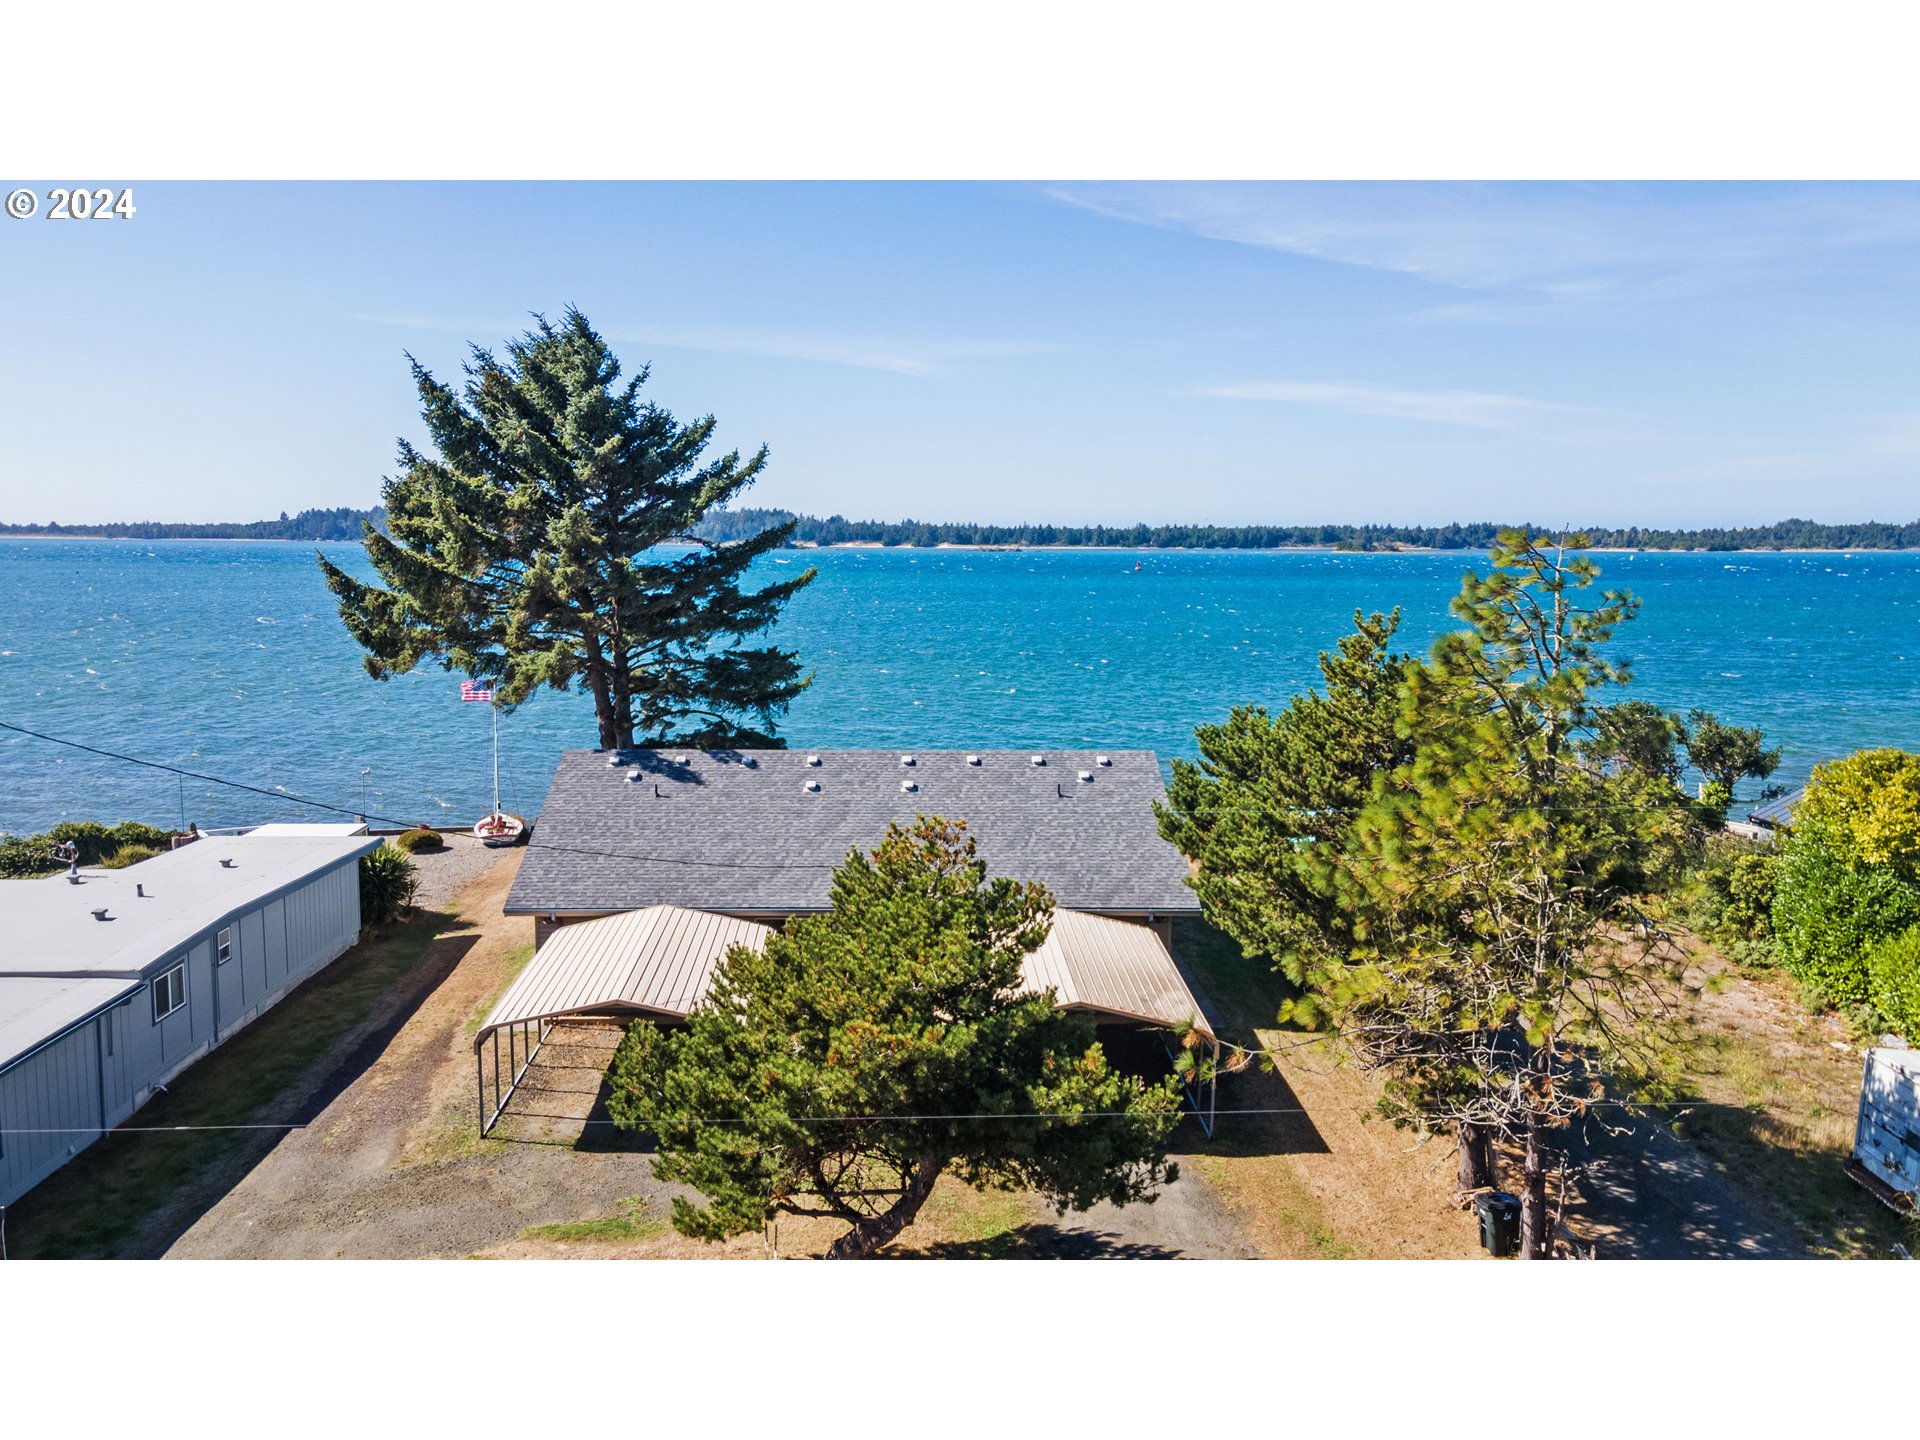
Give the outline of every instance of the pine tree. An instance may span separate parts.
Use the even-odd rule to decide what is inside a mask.
[[[1052,992],[1023,993],[1021,960],[1047,937],[1052,901],[1044,886],[988,878],[963,825],[925,816],[909,830],[894,825],[870,857],[854,851],[834,875],[830,913],[793,919],[759,951],[737,947],[726,956],[685,1030],[668,1031],[643,1021],[631,1026],[609,1070],[615,1124],[658,1138],[657,1176],[693,1186],[707,1203],[674,1200],[673,1223],[686,1235],[712,1240],[752,1231],[783,1213],[832,1217],[849,1225],[828,1257],[864,1258],[910,1224],[943,1172],[981,1188],[1036,1190],[1062,1210],[1152,1200],[1156,1187],[1177,1176],[1164,1147],[1179,1114],[1178,1081],[1147,1085],[1108,1066],[1088,1018],[1056,1010]]]
[[[1326,878],[1350,913],[1350,924],[1308,976],[1311,1004],[1363,1062],[1385,1074],[1387,1115],[1422,1129],[1476,1125],[1521,1147],[1522,1255],[1538,1258],[1547,1252],[1546,1181],[1554,1136],[1572,1123],[1607,1114],[1609,1076],[1629,1099],[1658,1072],[1657,1035],[1678,978],[1678,958],[1633,907],[1634,882],[1653,867],[1684,799],[1671,784],[1612,774],[1581,754],[1592,723],[1590,692],[1627,677],[1600,653],[1615,626],[1634,615],[1638,602],[1613,591],[1588,608],[1575,600],[1599,573],[1590,561],[1523,532],[1502,533],[1489,575],[1468,575],[1452,608],[1468,628],[1443,638],[1402,689],[1402,729],[1415,748],[1412,758],[1382,777],[1343,854],[1325,853]]]
[[[749,593],[740,584],[751,562],[786,541],[791,524],[722,544],[693,538],[701,517],[743,491],[765,468],[766,447],[743,461],[738,451],[702,462],[716,423],[710,415],[682,426],[667,410],[641,399],[645,367],[622,386],[620,363],[581,313],[571,308],[557,327],[544,320],[508,346],[506,362],[475,346],[461,394],[412,362],[432,455],[400,442],[400,474],[383,487],[388,534],[364,525],[366,549],[386,588],[363,584],[321,556],[320,564],[348,630],[365,650],[368,673],[383,679],[429,661],[493,682],[500,704],[520,704],[543,686],[565,691],[578,683],[592,695],[603,750],[645,744],[776,747],[775,722],[808,682],[791,652],[737,643],[766,630],[814,570]]]

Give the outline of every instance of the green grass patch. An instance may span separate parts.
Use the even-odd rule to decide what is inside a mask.
[[[477,1034],[487,1015],[491,1013],[506,990],[525,968],[535,952],[535,946],[530,943],[511,949],[502,960],[502,979],[475,1009],[465,1024],[464,1033],[470,1038]]]
[[[1173,924],[1173,949],[1190,970],[1229,1033],[1221,1038],[1249,1047],[1259,1044],[1253,1030],[1274,1028],[1281,1004],[1294,993],[1285,978],[1277,972],[1269,958],[1244,956],[1237,941],[1198,917],[1178,917]]]
[[[1241,1156],[1201,1155],[1192,1158],[1207,1182],[1242,1209],[1256,1210],[1263,1222],[1299,1237],[1311,1253],[1310,1259],[1359,1259],[1359,1252],[1335,1232],[1318,1200],[1293,1172],[1283,1156]]]
[[[621,1200],[614,1214],[598,1218],[533,1226],[521,1231],[521,1239],[576,1243],[627,1244],[640,1243],[662,1237],[671,1231],[670,1222],[645,1214],[645,1198],[636,1196]]]
[[[446,922],[426,915],[363,940],[236,1035],[202,1058],[118,1129],[87,1148],[9,1210],[9,1251],[20,1258],[125,1258],[148,1254],[157,1233],[172,1239],[201,1205],[232,1186],[285,1131],[208,1128],[154,1133],[158,1126],[212,1127],[267,1125],[296,1118],[299,1099],[321,1076],[308,1073],[379,1011],[383,1001],[427,960]]]
[[[1846,1176],[1842,1168],[1852,1149],[1854,1114],[1811,1067],[1817,1062],[1791,1052],[1783,1053],[1741,1032],[1693,1026],[1686,1031],[1677,1053],[1690,1108],[1675,1120],[1674,1131],[1721,1165],[1743,1187],[1767,1199],[1791,1221],[1813,1254],[1830,1257],[1890,1257],[1894,1243],[1912,1243],[1907,1227]]]

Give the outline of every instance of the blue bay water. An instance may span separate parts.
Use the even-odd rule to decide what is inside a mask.
[[[1349,629],[1353,610],[1405,607],[1407,643],[1422,648],[1449,623],[1446,606],[1474,555],[839,549],[782,552],[759,566],[768,581],[813,563],[821,572],[772,632],[816,673],[783,728],[794,746],[1153,748],[1164,760],[1193,754],[1192,728],[1243,701],[1277,705],[1316,680],[1315,657]],[[0,720],[108,749],[406,821],[471,822],[491,799],[486,707],[459,703],[456,679],[436,669],[381,683],[366,676],[306,545],[278,543],[0,540]],[[1603,584],[1632,588],[1645,607],[1615,645],[1637,674],[1630,692],[1674,708],[1702,707],[1759,726],[1787,752],[1779,779],[1798,781],[1816,760],[1872,744],[1920,749],[1920,555],[1730,554],[1602,554]],[[0,830],[25,833],[66,818],[220,825],[321,816],[298,806],[173,777],[0,731]],[[502,721],[505,802],[534,815],[558,751],[596,743],[590,702],[582,695],[545,693]],[[323,547],[351,572],[373,578],[360,546]]]

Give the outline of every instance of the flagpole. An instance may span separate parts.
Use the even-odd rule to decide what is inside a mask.
[[[496,815],[500,814],[499,795],[498,734],[497,721],[497,703],[490,699],[489,708],[492,719],[493,765],[493,805],[492,814]]]

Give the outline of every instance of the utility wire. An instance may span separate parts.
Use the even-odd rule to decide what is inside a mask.
[[[36,731],[0,719],[0,728],[47,742],[132,764],[235,789],[307,807],[408,828],[413,823],[388,816],[367,815],[360,811],[296,795],[284,790],[270,789],[127,755]]]

